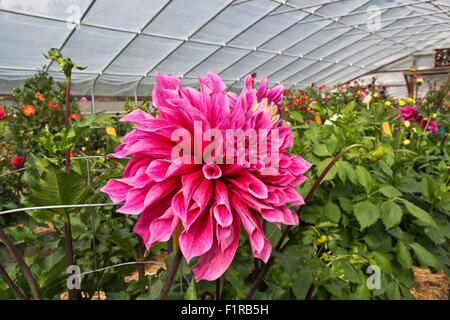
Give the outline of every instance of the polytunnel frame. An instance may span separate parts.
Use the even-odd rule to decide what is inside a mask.
[[[96,76],[91,85],[91,113],[95,113],[95,91],[98,80],[103,76],[134,77],[138,79],[134,88],[134,100],[137,105],[139,87],[144,79],[150,76],[152,72],[185,43],[194,43],[218,47],[187,70],[185,74],[177,75],[182,79],[196,79],[197,77],[189,74],[223,48],[231,48],[247,51],[244,55],[233,61],[217,73],[220,74],[234,66],[254,52],[269,54],[270,56],[252,69],[258,69],[279,56],[294,58],[294,60],[267,75],[269,77],[303,59],[314,61],[279,80],[276,84],[284,83],[288,89],[296,87],[300,84],[309,85],[306,78],[300,81],[289,83],[288,79],[299,74],[308,68],[318,63],[329,63],[328,67],[336,64],[357,69],[345,74],[341,78],[356,74],[365,74],[373,71],[365,65],[358,65],[359,61],[348,63],[344,63],[340,61],[332,61],[325,58],[336,54],[362,40],[370,36],[376,36],[379,40],[376,44],[382,41],[388,41],[396,47],[400,46],[407,50],[405,56],[409,55],[422,49],[403,43],[413,37],[421,34],[421,32],[412,33],[400,43],[377,33],[397,29],[399,33],[411,28],[448,24],[448,21],[443,21],[439,16],[436,22],[423,25],[410,25],[392,28],[382,28],[372,31],[363,31],[352,35],[363,35],[363,37],[352,42],[333,52],[328,52],[324,59],[310,56],[308,54],[326,45],[326,42],[304,54],[297,55],[284,52],[322,31],[343,28],[351,28],[338,36],[341,37],[367,23],[363,22],[353,24],[343,23],[341,19],[350,16],[367,13],[367,10],[359,10],[372,1],[370,0],[361,1],[357,7],[344,14],[332,16],[325,16],[316,12],[326,5],[339,2],[339,0],[331,0],[299,7],[285,0],[268,0],[277,4],[272,9],[261,16],[224,43],[191,39],[201,30],[229,7],[255,0],[230,0],[197,28],[186,38],[157,34],[143,31],[171,4],[173,0],[168,0],[152,17],[144,26],[137,31],[117,27],[105,26],[82,22],[96,2],[96,0],[91,0],[77,22],[61,18],[46,16],[34,13],[22,12],[1,8],[0,11],[54,21],[69,23],[73,24],[73,27],[58,49],[63,49],[75,33],[79,26],[84,26],[113,31],[128,33],[133,35],[127,42],[112,58],[100,72],[75,72],[73,73]],[[142,75],[121,73],[112,73],[106,71],[140,35],[180,41],[174,48]],[[286,13],[299,11],[306,13],[254,48],[230,44],[234,40],[263,20],[267,17]],[[264,45],[298,24],[315,22],[324,21],[329,22],[312,33],[293,43],[281,51],[267,50],[260,48]],[[380,19],[379,23],[394,22],[404,19],[409,19],[444,14],[449,15],[450,10],[443,10],[440,6],[450,7],[434,0],[418,0],[413,2],[390,5],[378,8],[383,12],[402,7],[408,7],[417,13],[418,9],[431,11],[427,8],[417,8],[416,5],[427,4],[433,5],[437,11],[415,14],[411,15],[411,11],[404,13],[406,15],[393,18]],[[230,90],[237,83],[241,83],[247,72],[234,79],[222,77],[224,81],[231,82],[229,86]],[[27,71],[37,71],[29,68],[0,67],[0,69]],[[371,53],[375,55],[385,50],[384,47]],[[275,11],[284,5],[291,9]],[[312,75],[320,73],[328,66],[324,66]],[[52,64],[51,61],[44,70],[49,71]],[[354,56],[353,52],[344,58],[346,60]],[[317,17],[318,19],[306,21],[308,17]],[[339,74],[343,69],[340,69],[330,75]],[[326,79],[329,75],[321,78],[318,82]],[[338,22],[340,26],[329,26]],[[433,44],[443,39],[435,39]],[[421,48],[432,45],[428,43]],[[313,11],[307,11],[311,7]],[[358,68],[362,72],[357,72]]]

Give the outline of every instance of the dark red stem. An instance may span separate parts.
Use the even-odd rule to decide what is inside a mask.
[[[179,266],[183,257],[180,249],[178,248],[172,263],[169,269],[165,282],[158,298],[158,300],[163,300],[166,298]]]
[[[11,279],[6,271],[0,263],[0,276],[6,283],[10,288],[15,295],[19,300],[26,300],[25,296],[22,293],[17,287],[14,283],[12,279]]]
[[[21,270],[25,277],[30,288],[34,299],[36,300],[40,300],[39,292],[35,281],[32,275],[30,270],[24,260],[22,256],[6,234],[4,232],[0,227],[0,240],[4,243],[8,250],[10,254],[15,260],[18,264]]]

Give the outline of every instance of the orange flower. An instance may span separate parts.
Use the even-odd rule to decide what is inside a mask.
[[[320,126],[322,123],[320,115],[315,115],[315,119],[316,123],[318,123]]]
[[[80,115],[71,113],[70,116],[71,119],[75,120],[75,121],[80,119]]]
[[[26,105],[23,110],[23,111],[25,115],[26,116],[30,116],[31,114],[35,114],[35,110],[34,106],[30,105]]]
[[[42,101],[46,99],[45,98],[42,94],[38,93],[36,93],[36,98],[37,98]]]

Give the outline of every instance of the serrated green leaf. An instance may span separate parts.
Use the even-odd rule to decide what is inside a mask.
[[[440,268],[440,264],[436,258],[425,248],[421,245],[416,242],[408,245],[411,247],[418,258],[422,263],[428,266],[438,269]]]
[[[311,271],[308,267],[304,267],[299,270],[298,278],[296,279],[292,288],[292,290],[294,294],[298,300],[304,300],[308,291],[308,290],[311,285],[313,281],[313,277]]]
[[[325,157],[325,156],[329,156],[331,155],[329,151],[328,150],[327,146],[324,144],[313,145],[312,151],[315,155]]]
[[[402,209],[395,203],[391,200],[390,200],[383,202],[383,203],[380,208],[381,210],[381,214],[382,220],[387,229],[389,229],[397,225],[401,222],[402,218]]]
[[[334,222],[339,222],[341,214],[339,207],[330,200],[330,201],[327,202],[324,207],[324,211],[327,218]]]
[[[395,187],[387,185],[380,188],[378,191],[388,198],[392,198],[401,197],[402,195],[402,193],[395,188]]]
[[[81,204],[88,198],[90,191],[84,183],[83,178],[73,171],[66,172],[61,168],[51,163],[47,167],[40,180],[33,188],[30,193],[29,200],[30,203],[37,206],[60,205],[66,205]]]
[[[437,228],[437,226],[433,218],[425,211],[411,203],[411,202],[405,200],[403,201],[404,203],[406,208],[410,214],[411,214],[425,225],[428,226],[432,227]]]
[[[407,269],[411,268],[412,262],[412,258],[407,247],[402,241],[398,241],[394,249],[396,256],[397,260],[400,264],[402,266]]]
[[[379,217],[380,217],[380,213],[378,207],[374,205],[374,204],[367,200],[358,203],[354,206],[353,210],[356,217],[360,225],[362,230],[376,222]]]
[[[369,172],[365,168],[361,166],[357,166],[355,170],[356,170],[356,175],[357,173],[359,183],[368,191],[370,191],[371,187],[371,177]]]

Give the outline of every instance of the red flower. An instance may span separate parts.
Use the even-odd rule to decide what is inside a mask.
[[[23,110],[23,111],[25,115],[26,116],[30,116],[31,114],[35,114],[35,110],[34,106],[30,105],[26,105]]]
[[[253,72],[251,75],[252,78],[256,78],[257,74],[256,72]]]
[[[42,94],[38,93],[36,93],[36,98],[37,98],[42,101],[46,99],[45,98]]]
[[[71,113],[70,116],[71,119],[75,120],[75,121],[80,119],[80,115]]]
[[[61,108],[60,107],[59,105],[52,102],[50,102],[49,101],[48,106],[53,108],[57,110]]]
[[[17,168],[22,168],[24,165],[25,159],[23,157],[19,156],[14,156],[16,157],[12,157],[10,161],[11,165]]]
[[[255,83],[255,81],[253,80],[251,80],[251,84],[252,88],[254,87]]]
[[[5,112],[3,107],[0,107],[0,120],[5,120],[6,118]]]

